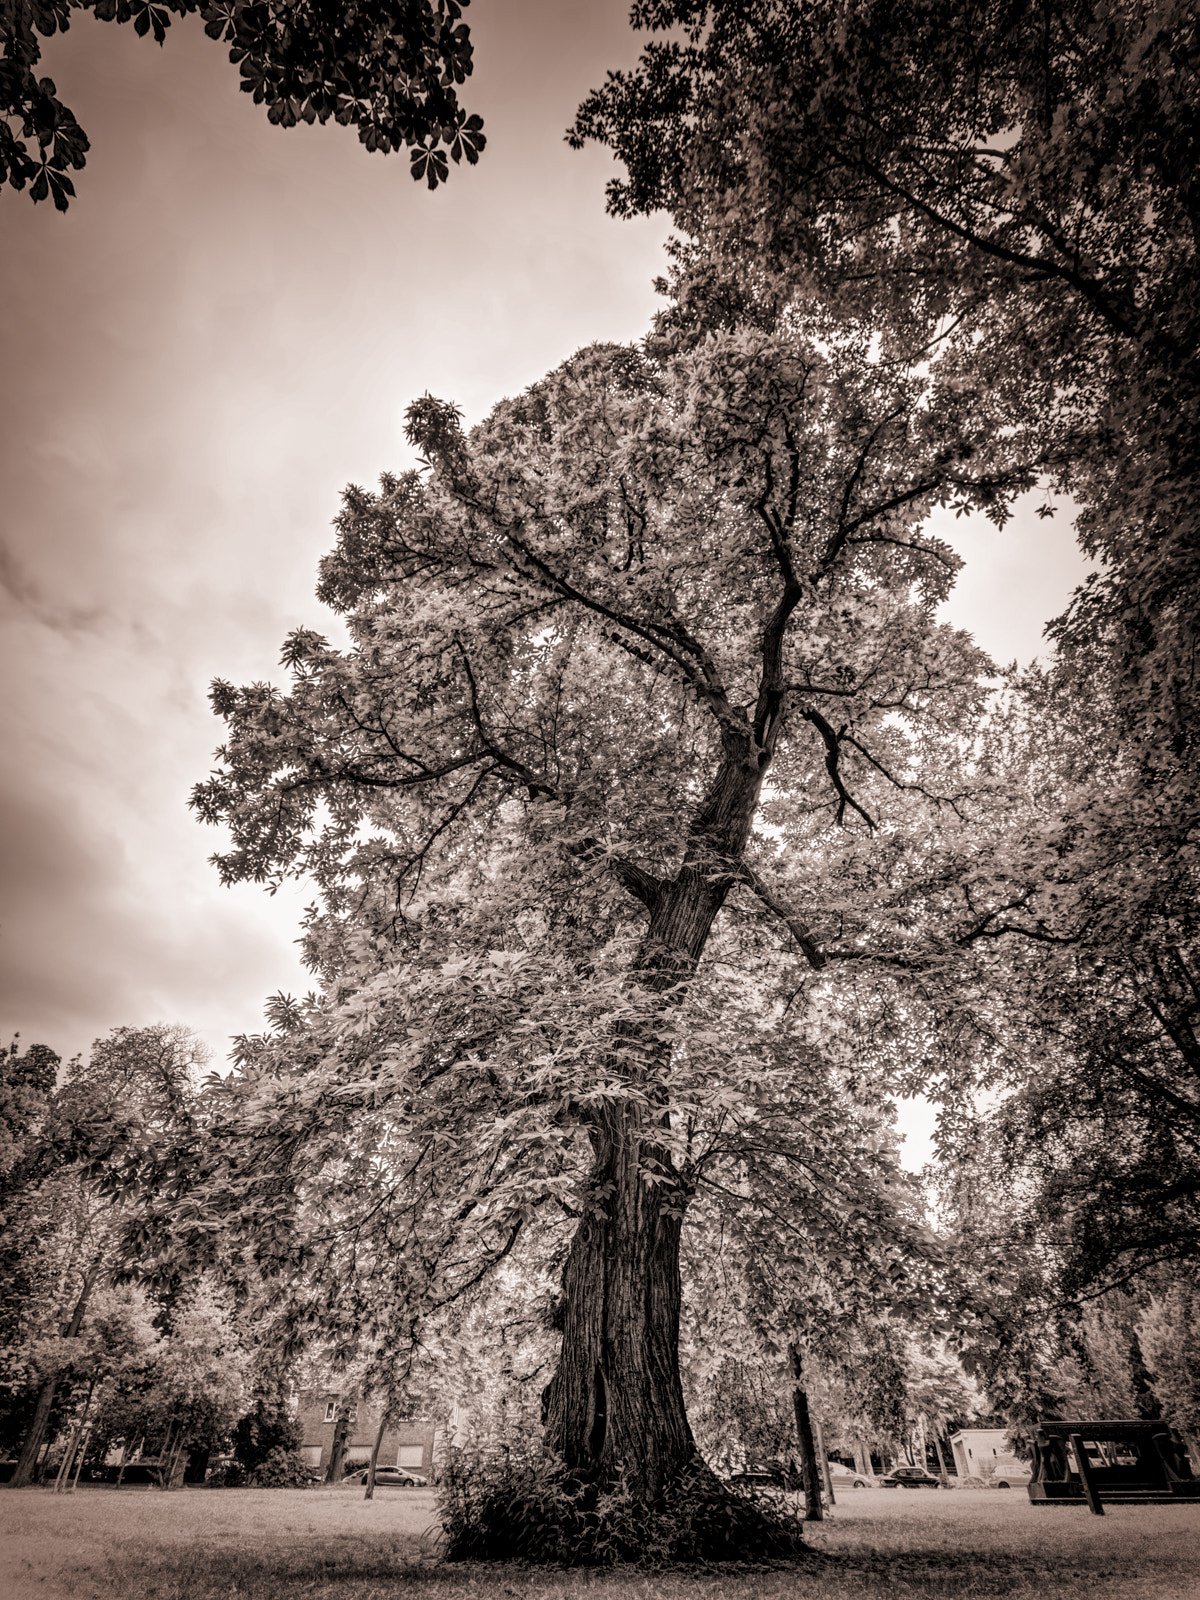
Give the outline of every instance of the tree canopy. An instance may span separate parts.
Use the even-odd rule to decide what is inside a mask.
[[[482,119],[460,105],[458,91],[473,70],[469,29],[461,19],[468,0],[360,0],[329,6],[310,0],[66,0],[2,0],[4,56],[0,63],[0,184],[28,190],[34,203],[49,198],[63,212],[76,192],[69,173],[83,168],[90,141],[48,77],[36,77],[43,38],[69,29],[72,11],[87,10],[103,21],[132,22],[136,33],[163,44],[173,16],[201,15],[208,38],[228,44],[230,61],[239,67],[242,89],[267,108],[269,122],[285,127],[330,120],[356,127],[367,150],[391,153],[409,147],[412,176],[435,188],[448,177],[448,159],[474,164],[485,145]]]
[[[245,1132],[271,1133],[212,1182],[212,1193],[250,1197],[283,1228],[305,1193],[335,1192],[359,1261],[371,1255],[351,1218],[399,1217],[415,1194],[412,1225],[437,1245],[438,1280],[500,1256],[543,1221],[563,1240],[562,1359],[545,1396],[548,1442],[573,1471],[604,1477],[620,1462],[650,1504],[697,1466],[678,1377],[679,1241],[694,1193],[704,1185],[785,1200],[817,1251],[871,1253],[897,1213],[874,1134],[847,1138],[838,1093],[872,1106],[908,1072],[921,1082],[933,1044],[914,1016],[936,997],[953,1011],[946,975],[1010,900],[1007,876],[973,847],[975,820],[1000,804],[993,781],[969,753],[991,666],[966,636],[935,620],[958,559],[919,526],[935,502],[1003,504],[1030,480],[1023,460],[976,465],[985,415],[874,359],[859,340],[821,346],[789,318],[636,349],[593,346],[465,433],[452,406],[426,396],[408,414],[427,468],[385,481],[376,496],[351,488],[318,593],[348,619],[349,651],[303,629],[284,648],[291,687],[213,685],[213,705],[229,727],[216,773],[194,793],[200,816],[231,829],[217,862],[226,881],[307,875],[323,893],[306,926],[306,952],[323,990],[308,1022],[280,1037],[227,1094],[243,1096]]]
[[[1176,804],[1194,804],[1195,787],[1173,776],[1195,739],[1195,619],[1199,614],[1195,467],[1198,451],[1196,104],[1200,97],[1197,15],[1189,2],[991,6],[958,0],[851,3],[846,0],[650,0],[633,8],[635,24],[674,35],[651,43],[634,73],[614,73],[582,106],[571,137],[607,142],[627,167],[608,192],[618,215],[666,207],[687,236],[679,251],[683,299],[718,280],[753,301],[816,297],[832,314],[877,331],[892,358],[932,362],[940,382],[1001,400],[1050,484],[1074,498],[1081,544],[1104,565],[1058,626],[1059,645],[1094,662],[1099,649],[1118,683],[1122,731]]]

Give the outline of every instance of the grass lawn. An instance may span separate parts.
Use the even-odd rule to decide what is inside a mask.
[[[1100,1520],[1081,1508],[1033,1508],[1022,1491],[983,1493],[842,1491],[833,1521],[810,1529],[815,1558],[787,1569],[608,1573],[477,1566],[437,1567],[433,1538],[434,1500],[431,1491],[382,1491],[369,1503],[358,1490],[121,1490],[82,1488],[71,1498],[43,1490],[0,1491],[0,1600],[374,1600],[483,1600],[492,1596],[555,1600],[872,1600],[895,1596],[955,1600],[1002,1596],[1010,1600],[1200,1600],[1200,1505],[1114,1507]]]

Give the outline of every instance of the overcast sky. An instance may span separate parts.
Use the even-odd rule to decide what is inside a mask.
[[[189,787],[206,773],[220,732],[205,699],[213,675],[241,682],[275,675],[282,637],[297,624],[334,629],[311,592],[342,487],[411,464],[400,430],[405,405],[426,390],[457,402],[471,422],[590,341],[638,339],[656,305],[651,279],[664,268],[665,219],[619,223],[603,213],[607,156],[569,151],[562,135],[585,91],[638,52],[624,0],[476,0],[469,12],[477,64],[465,100],[485,117],[488,145],[481,162],[433,193],[409,179],[406,158],[368,155],[350,129],[273,129],[195,17],[172,25],[164,48],[76,12],[68,35],[45,41],[43,65],[93,141],[68,215],[0,191],[0,630],[3,723],[0,1040],[17,1030],[69,1056],[118,1023],[186,1022],[223,1055],[230,1035],[259,1028],[265,996],[309,987],[293,943],[306,894],[220,888],[206,858],[221,841],[186,810]],[[1066,525],[1024,515],[1001,534],[975,519],[945,528],[969,563],[947,614],[1001,660],[1030,658],[1083,571]]]

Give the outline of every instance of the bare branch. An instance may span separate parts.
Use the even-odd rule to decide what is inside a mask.
[[[840,737],[822,715],[813,708],[802,708],[801,715],[817,729],[826,747],[826,767],[839,798],[836,820],[838,826],[843,825],[845,808],[847,804],[862,817],[873,832],[877,826],[867,811],[855,800],[846,787],[839,770],[840,746]]]
[[[753,867],[746,863],[740,863],[736,880],[748,886],[764,907],[782,920],[789,930],[813,969],[820,970],[827,964],[825,957],[813,938],[809,929],[791,909],[771,891]]]

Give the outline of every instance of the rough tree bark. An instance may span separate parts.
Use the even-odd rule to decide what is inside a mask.
[[[626,1102],[598,1117],[591,1130],[594,1159],[589,1181],[591,1204],[574,1237],[563,1274],[563,1345],[558,1369],[546,1393],[546,1443],[574,1469],[601,1480],[614,1476],[620,1463],[637,1463],[633,1486],[646,1500],[659,1500],[670,1483],[695,1463],[696,1449],[685,1411],[678,1362],[680,1304],[680,1237],[688,1197],[667,1151],[656,1140],[653,1122],[640,1107]],[[637,965],[640,981],[659,992],[691,975],[728,887],[706,883],[693,866],[659,890]],[[653,1072],[653,1047],[646,1048],[647,1070]],[[636,1050],[637,1039],[624,1038],[626,1049]]]
[[[594,1158],[589,1184],[590,1205],[574,1236],[562,1277],[563,1339],[558,1368],[544,1395],[546,1444],[575,1471],[597,1482],[612,1481],[624,1467],[632,1490],[649,1505],[669,1501],[673,1484],[717,1481],[699,1458],[685,1409],[677,1358],[681,1300],[680,1239],[689,1193],[667,1150],[658,1141],[652,1113],[629,1101],[599,1114],[590,1129]],[[748,838],[769,756],[748,732],[742,740],[730,736],[709,795],[693,822],[683,865],[674,880],[641,883],[651,919],[633,968],[636,978],[652,993],[678,992],[694,974],[714,920],[736,879],[736,867]],[[651,1090],[659,1046],[625,1035],[623,1072],[640,1056]]]

